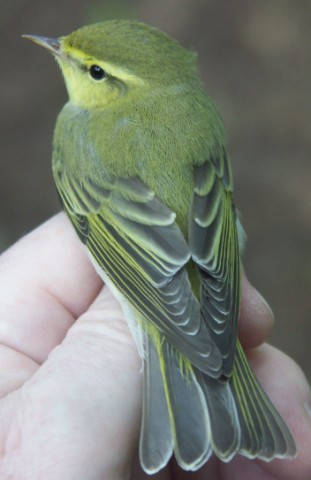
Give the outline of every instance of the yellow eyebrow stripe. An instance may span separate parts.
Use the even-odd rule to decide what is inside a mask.
[[[111,63],[110,62],[102,61],[95,57],[86,56],[86,54],[81,50],[71,47],[66,46],[61,43],[62,47],[62,51],[63,55],[68,57],[72,59],[73,61],[78,63],[87,69],[92,65],[95,64],[102,68],[110,75],[133,85],[144,85],[146,82],[141,78],[132,73],[127,69]]]

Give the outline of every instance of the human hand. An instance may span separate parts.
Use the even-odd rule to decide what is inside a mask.
[[[141,362],[118,303],[97,276],[84,249],[64,214],[59,214],[25,237],[0,257],[0,479],[5,480],[81,480],[121,480],[129,478],[130,466],[138,444],[142,387]],[[306,410],[311,410],[311,393],[302,372],[288,357],[270,346],[262,345],[248,355],[256,374],[291,429],[297,442],[298,454],[294,460],[251,461],[237,455],[229,464],[220,463],[213,457],[203,469],[193,473],[182,472],[174,463],[152,478],[156,480],[217,479],[261,480],[280,479],[310,480],[311,474],[311,419]],[[273,321],[271,313],[259,295],[244,277],[240,327],[240,339],[246,349],[251,349],[263,342],[270,331]],[[131,478],[137,480],[149,478],[134,461]]]

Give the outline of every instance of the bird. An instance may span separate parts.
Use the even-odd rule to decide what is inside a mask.
[[[233,198],[233,175],[227,151],[224,125],[212,100],[206,92],[198,70],[197,54],[159,30],[135,20],[113,20],[85,26],[68,35],[56,39],[35,35],[24,36],[49,50],[54,56],[61,69],[68,93],[68,100],[58,116],[53,139],[52,169],[57,190],[64,210],[88,252],[97,272],[119,300],[140,354],[143,366],[143,397],[139,452],[141,467],[150,475],[165,467],[173,455],[181,469],[195,471],[205,464],[213,454],[225,463],[237,455],[266,460],[293,457],[297,451],[292,434],[260,385],[249,365],[237,334],[241,292],[241,257],[245,236]]]

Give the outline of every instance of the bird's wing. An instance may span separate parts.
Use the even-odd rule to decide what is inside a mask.
[[[200,166],[195,167],[195,189],[190,211],[189,232],[189,244],[192,257],[197,264],[201,282],[201,309],[204,320],[223,358],[223,373],[229,377],[232,372],[237,332],[237,323],[239,314],[240,294],[240,259],[236,221],[236,215],[232,195],[232,175],[228,158],[224,149],[220,155],[209,159]]]
[[[66,211],[74,225],[81,239],[86,245],[93,257],[125,299],[129,301],[144,319],[162,333],[172,345],[202,371],[216,378],[221,374],[221,356],[210,335],[208,326],[202,319],[199,303],[192,291],[185,266],[190,257],[189,247],[175,220],[175,214],[168,208],[137,178],[116,178],[110,183],[100,187],[89,179],[84,179],[82,184],[62,170],[54,172],[57,187]]]

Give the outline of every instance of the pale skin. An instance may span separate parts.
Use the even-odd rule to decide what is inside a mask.
[[[240,337],[256,374],[293,432],[298,447],[298,454],[294,460],[276,460],[272,462],[251,461],[239,456],[226,465],[212,458],[204,468],[194,473],[183,472],[172,462],[165,470],[151,477],[144,474],[134,462],[131,478],[130,467],[137,445],[141,412],[142,377],[140,360],[118,303],[96,275],[85,251],[64,214],[59,214],[25,237],[0,257],[0,479],[5,480],[123,480],[127,479],[184,480],[188,479],[235,480],[309,480],[311,476],[311,393],[304,376],[296,364],[281,352],[264,343],[274,323],[271,311],[257,292],[244,277],[240,326]]]

